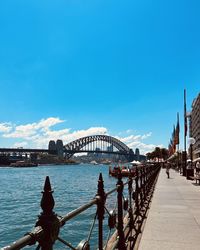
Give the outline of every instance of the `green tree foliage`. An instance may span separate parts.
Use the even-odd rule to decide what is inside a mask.
[[[158,159],[162,159],[166,160],[169,156],[169,152],[168,149],[164,148],[157,147],[153,150],[155,151],[149,152],[146,154],[148,160],[158,158]]]

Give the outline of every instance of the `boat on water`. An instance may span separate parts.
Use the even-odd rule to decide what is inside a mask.
[[[113,169],[110,165],[109,170],[109,175],[115,177],[116,177],[120,174],[118,173],[121,173],[122,177],[127,177],[131,176],[134,177],[136,173],[135,167],[131,166],[132,167],[122,166],[114,166]]]
[[[12,167],[18,168],[27,167],[37,167],[38,165],[39,164],[30,162],[22,161],[16,161],[18,162],[12,163],[9,165]]]
[[[97,165],[99,164],[95,161],[91,161],[90,164]]]

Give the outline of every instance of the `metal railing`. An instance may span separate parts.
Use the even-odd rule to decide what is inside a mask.
[[[83,250],[90,249],[90,240],[96,219],[98,222],[98,240],[97,245],[99,250],[119,249],[121,250],[132,249],[136,243],[138,236],[141,232],[141,228],[147,212],[157,178],[160,169],[160,165],[144,165],[146,166],[136,167],[136,173],[135,177],[130,177],[124,182],[123,182],[121,173],[119,171],[116,187],[112,190],[106,193],[104,190],[104,183],[102,174],[99,175],[97,192],[94,198],[86,204],[74,210],[63,216],[59,216],[53,211],[54,205],[53,191],[52,191],[49,177],[47,175],[45,182],[41,202],[42,211],[33,230],[20,239],[5,247],[1,250],[16,250],[24,248],[25,246],[37,244],[36,250],[52,250],[55,242],[59,241],[70,249],[77,250]],[[76,248],[70,243],[59,236],[60,229],[70,220],[95,205],[96,207],[96,213],[88,236],[86,240],[82,240]],[[107,199],[116,192],[117,194],[116,208],[112,210],[108,211],[106,204]],[[108,225],[109,233],[105,242],[104,227],[105,214],[108,214]],[[127,188],[128,195],[128,199],[124,198],[124,188]],[[111,230],[115,230],[115,231],[111,236]]]

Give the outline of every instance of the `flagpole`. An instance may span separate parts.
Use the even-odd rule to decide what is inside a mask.
[[[176,132],[176,136],[177,150],[177,167],[179,172],[181,172],[180,165],[179,149],[180,140],[179,137],[180,131],[179,116],[179,111],[177,114],[177,119]]]
[[[187,159],[186,144],[187,128],[187,121],[186,106],[186,91],[184,88],[184,153],[183,157],[184,155],[183,159],[184,161],[183,176],[186,176],[186,171]]]
[[[187,133],[186,128],[186,124],[185,123],[187,122],[186,113],[186,91],[184,88],[184,150],[186,153],[186,135]]]
[[[181,175],[181,154],[179,144],[178,145],[178,170]]]
[[[180,131],[179,118],[179,113],[177,113],[177,117],[178,129],[178,133],[177,131],[178,135],[177,133],[178,139],[178,146],[177,144],[178,151],[177,149],[178,157],[178,168],[179,174],[181,172],[180,165],[179,149],[180,140],[179,137]]]

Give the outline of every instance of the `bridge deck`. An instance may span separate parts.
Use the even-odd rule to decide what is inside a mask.
[[[190,181],[173,170],[170,170],[170,179],[166,179],[166,174],[164,169],[162,169],[159,176],[152,202],[147,219],[141,239],[139,246],[139,250],[152,250],[150,249],[159,250],[174,250],[179,249],[184,250],[188,249],[193,250],[200,249],[200,186],[194,183],[196,181]]]

